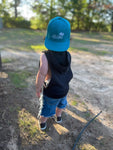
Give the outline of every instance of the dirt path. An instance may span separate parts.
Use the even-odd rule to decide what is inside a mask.
[[[72,66],[74,73],[74,78],[71,83],[71,88],[73,89],[74,93],[78,95],[84,100],[88,107],[94,114],[96,114],[101,110],[103,111],[102,116],[101,114],[100,119],[104,125],[113,130],[113,86],[113,57],[105,56],[97,56],[89,54],[84,55],[83,53],[78,53],[76,54],[71,54],[73,55]],[[113,132],[109,132],[112,134],[113,136]]]
[[[77,136],[81,130],[90,119],[101,110],[103,111],[102,113],[86,130],[75,150],[90,150],[88,149],[97,150],[113,150],[113,86],[113,56],[99,56],[93,55],[89,53],[72,53],[72,68],[74,75],[74,77],[70,84],[70,90],[68,98],[69,105],[63,114],[63,124],[60,125],[56,124],[52,118],[48,120],[48,127],[46,132],[42,133],[38,128],[37,115],[39,108],[39,102],[35,94],[35,79],[38,68],[39,54],[32,52],[26,52],[14,51],[9,49],[2,51],[2,58],[9,58],[14,61],[3,64],[4,72],[16,72],[27,71],[32,74],[27,79],[28,87],[23,89],[19,88],[15,88],[11,82],[10,78],[4,79],[1,80],[0,97],[0,150],[51,150],[71,150]],[[30,131],[31,125],[35,127],[36,124],[38,131],[34,128],[32,135]],[[30,118],[29,122],[26,121]]]

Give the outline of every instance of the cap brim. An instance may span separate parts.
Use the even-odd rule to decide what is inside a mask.
[[[68,40],[64,42],[57,42],[50,40],[46,37],[45,40],[45,47],[50,50],[58,52],[68,51],[66,50],[68,49],[70,44],[70,40]]]

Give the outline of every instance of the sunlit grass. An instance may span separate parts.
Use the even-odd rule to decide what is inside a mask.
[[[77,106],[78,102],[74,100],[70,103],[74,106]]]
[[[31,45],[31,48],[35,51],[43,51],[48,49],[44,46],[44,44],[40,45]]]
[[[20,135],[22,139],[22,144],[36,144],[45,137],[46,134],[39,129],[39,127],[38,120],[27,111],[28,110],[23,109],[19,111],[18,118],[18,122],[20,130]]]
[[[97,149],[93,146],[90,144],[82,144],[84,145],[80,145],[79,148],[81,150],[99,150]]]

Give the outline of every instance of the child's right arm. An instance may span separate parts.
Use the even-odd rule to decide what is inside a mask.
[[[42,89],[44,82],[44,81],[48,71],[48,62],[46,57],[44,53],[40,56],[40,67],[36,77],[36,94],[38,97],[39,99],[40,96],[41,91],[42,93]]]

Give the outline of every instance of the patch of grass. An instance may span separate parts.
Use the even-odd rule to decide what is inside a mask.
[[[106,62],[111,63],[113,61],[109,60],[103,60]]]
[[[85,105],[85,102],[80,103],[83,105]]]
[[[90,118],[91,115],[90,112],[85,112],[84,114],[86,118]]]
[[[48,49],[43,45],[45,44],[40,44],[42,45],[31,45],[31,49],[33,49],[35,51],[43,51]]]
[[[26,79],[33,74],[30,74],[32,73],[25,71],[27,72],[24,71],[22,72],[10,72],[8,73],[9,77],[10,78],[12,83],[13,83],[16,88],[23,88],[27,87],[27,84]]]
[[[103,36],[103,39],[110,41],[113,41],[113,34],[111,33],[105,33],[107,34],[103,34],[102,38]]]
[[[73,48],[75,47],[71,47],[70,51],[77,52],[81,51],[91,53],[93,54],[102,56],[111,54],[111,52],[102,50],[92,50],[91,48],[81,47],[78,48],[78,47]]]
[[[45,46],[44,45],[44,37],[46,33],[45,31],[34,30],[24,29],[20,29],[16,28],[14,29],[7,29],[3,30],[0,34],[0,45],[3,45],[4,50],[5,49],[9,48],[13,50],[30,51],[41,51],[46,50]],[[99,50],[95,50],[95,47],[98,47],[98,44],[101,48],[100,44],[108,44],[109,47],[109,43],[112,44],[113,36],[113,34],[111,33],[105,33],[87,32],[81,32],[79,33],[71,33],[72,39],[70,43],[70,46],[69,51],[78,52],[78,51],[82,51],[98,55],[108,55],[113,54],[113,52],[108,52],[105,48],[105,51],[103,48],[103,51]],[[95,45],[93,48],[92,45]]]
[[[4,58],[2,58],[2,63],[9,63],[13,61],[14,61],[14,59]]]
[[[27,110],[23,109],[19,111],[18,118],[18,122],[20,130],[20,135],[22,139],[22,143],[25,144],[32,143],[30,144],[35,144],[37,143],[44,138],[45,134],[44,132],[43,132],[39,129],[38,120],[30,114]]]
[[[82,44],[89,44],[90,45],[94,44],[103,43],[98,39],[91,38],[93,39],[85,37],[84,38],[82,37],[80,38],[74,38],[74,42],[78,42]]]
[[[95,50],[96,47],[101,47],[103,43],[104,44],[108,45],[109,48],[109,44],[112,45],[113,35],[112,33],[103,33],[87,32],[82,32],[80,33],[71,33],[71,35],[72,39],[70,43],[70,49],[68,50],[75,52],[84,51],[82,52],[87,52],[93,54],[102,56],[107,55],[109,55],[113,54],[113,52],[112,52],[109,50],[103,48],[103,50],[99,49],[101,50]]]
[[[11,106],[9,107],[9,111],[13,113],[15,112],[19,112],[20,110],[20,106],[16,105],[18,106]]]
[[[79,148],[81,150],[97,150],[95,147],[90,144],[82,144],[84,145],[80,145]]]
[[[80,46],[79,50],[86,51],[87,52],[91,50],[88,48],[83,47],[82,49]]]
[[[80,98],[80,95],[76,94],[74,94],[75,98]]]
[[[74,100],[70,103],[74,106],[77,106],[78,102]]]
[[[92,51],[93,54],[100,55],[102,56],[112,54],[108,51],[100,50],[101,51],[97,50],[99,51]]]
[[[43,43],[43,38],[45,34],[45,32],[43,31],[37,31],[26,29],[21,29],[15,28],[17,29],[6,29],[2,31],[4,32],[0,33],[0,45],[4,45],[4,48],[8,48],[7,47],[11,49],[26,51],[32,51],[31,45],[37,45]]]
[[[98,33],[100,32],[81,32],[79,33],[74,33],[70,34],[72,35],[72,37],[76,38],[80,38],[78,39],[83,38],[84,39],[85,37],[85,40],[89,39],[89,41],[95,41],[100,42],[98,41],[102,42],[100,41],[104,42],[106,42],[101,40],[112,41],[113,41],[113,33],[105,32],[107,33],[103,32]]]

